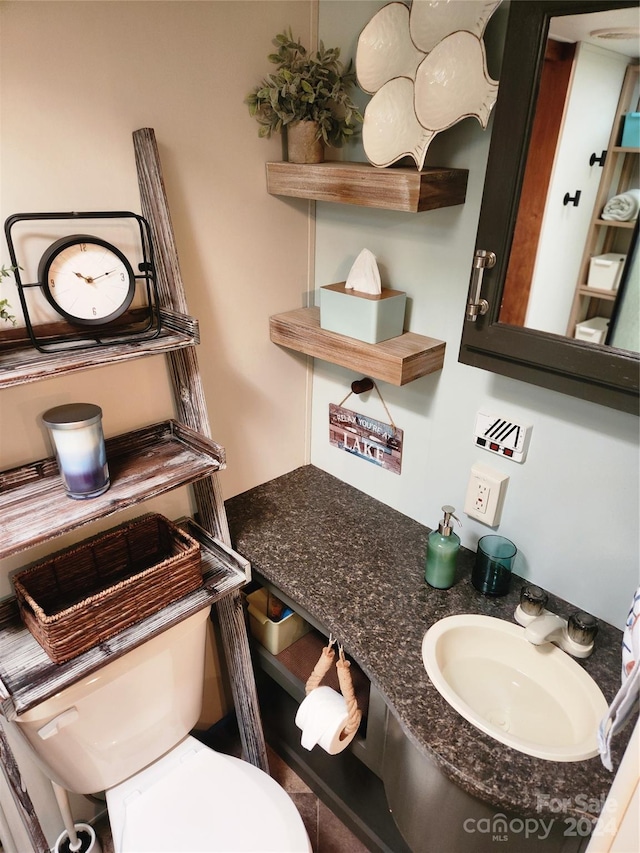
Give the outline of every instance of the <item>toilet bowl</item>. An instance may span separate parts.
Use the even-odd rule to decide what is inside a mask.
[[[105,791],[115,853],[196,853],[203,850],[224,853],[310,853],[311,847],[304,825],[291,798],[267,773],[242,760],[217,753],[190,735],[201,711],[206,630],[210,610],[206,607],[14,719],[35,760],[46,775],[64,789],[83,794]]]

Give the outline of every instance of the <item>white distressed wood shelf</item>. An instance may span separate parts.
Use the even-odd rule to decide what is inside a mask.
[[[199,331],[196,319],[163,309],[161,313],[163,322],[160,333],[156,338],[136,343],[113,343],[91,349],[80,349],[68,352],[44,353],[39,351],[23,336],[16,340],[4,340],[0,345],[0,389],[29,383],[87,369],[157,354],[164,354],[199,344]]]
[[[468,170],[433,167],[418,171],[414,168],[402,167],[378,168],[367,163],[353,162],[325,161],[317,164],[297,164],[286,162],[270,162],[266,163],[267,189],[270,194],[416,213],[465,203],[468,175]]]
[[[173,420],[169,420],[109,439],[105,443],[111,481],[111,486],[104,494],[89,500],[74,500],[66,496],[55,458],[51,457],[0,473],[0,558],[8,557],[34,545],[45,543],[82,525],[104,518],[156,496],[208,477],[225,466],[224,449],[195,431]]]
[[[53,663],[43,649],[21,621],[15,597],[10,597],[0,603],[0,704],[5,718],[12,719],[65,688],[201,609],[212,604],[245,585],[250,578],[250,565],[248,561],[205,531],[190,519],[183,519],[177,523],[200,542],[203,572],[203,583],[199,588],[138,623],[63,664]]]
[[[270,335],[272,342],[288,348],[350,369],[399,386],[442,369],[444,360],[446,342],[407,331],[400,336],[374,345],[322,329],[320,325],[320,310],[316,308],[303,308],[272,316],[270,320]]]

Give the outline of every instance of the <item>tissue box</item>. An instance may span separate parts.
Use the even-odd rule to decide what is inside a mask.
[[[625,117],[621,143],[621,147],[629,147],[636,148],[640,147],[640,112],[630,112]]]
[[[252,634],[260,644],[266,648],[271,654],[276,655],[295,642],[311,630],[311,626],[296,613],[292,612],[278,622],[274,622],[266,616],[267,604],[267,589],[260,588],[247,596],[250,628]]]
[[[345,289],[345,282],[320,287],[320,328],[371,343],[376,343],[403,335],[406,301],[406,293],[400,291],[383,288],[381,294],[373,295]]]
[[[615,253],[608,253],[601,255],[592,257],[590,262],[587,285],[589,287],[605,290],[615,290],[618,286],[626,259],[626,255]]]
[[[586,341],[598,344],[603,344],[606,338],[608,328],[609,320],[602,317],[593,317],[595,318],[578,323],[575,330],[575,339]]]

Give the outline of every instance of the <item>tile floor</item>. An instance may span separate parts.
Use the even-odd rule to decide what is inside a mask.
[[[313,853],[367,853],[367,849],[334,814],[310,789],[285,762],[268,747],[270,774],[290,795],[299,811],[312,844]],[[103,853],[113,853],[113,847],[108,820],[105,816],[94,825]],[[240,751],[239,742],[231,741],[222,751],[238,755]]]

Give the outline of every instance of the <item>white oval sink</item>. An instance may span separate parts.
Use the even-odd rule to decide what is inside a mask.
[[[479,615],[463,614],[444,618],[432,626],[423,637],[422,656],[426,671],[435,687],[454,709],[477,728],[501,742],[521,752],[544,759],[559,761],[578,761],[598,755],[597,734],[599,723],[607,713],[608,705],[599,687],[579,664],[559,648],[548,643],[537,647],[524,638],[524,628],[497,618]]]

